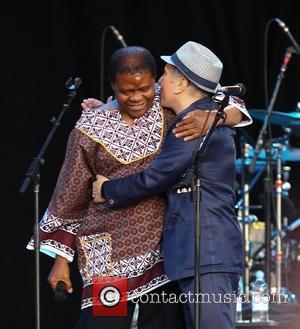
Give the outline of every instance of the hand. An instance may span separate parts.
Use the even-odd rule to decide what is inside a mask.
[[[86,98],[88,99],[83,99],[83,102],[81,104],[82,109],[85,110],[88,108],[91,108],[99,106],[103,104],[104,103],[94,98]]]
[[[72,293],[73,291],[72,283],[70,279],[70,271],[69,267],[68,260],[61,256],[57,255],[53,266],[48,277],[48,282],[54,291],[56,287],[56,286],[59,281],[64,281],[66,285],[66,289],[68,293]]]
[[[104,103],[99,100],[98,100],[94,98],[86,98],[88,99],[83,99],[83,102],[81,104],[82,109],[85,110],[88,108],[92,108],[100,106],[104,104]],[[109,96],[107,100],[107,103],[111,101],[112,101],[113,97],[114,96]]]
[[[108,180],[107,178],[101,175],[96,175],[96,181],[94,181],[93,186],[93,191],[92,193],[94,200],[95,203],[101,203],[105,202],[105,199],[102,197],[101,192],[101,188],[103,183]]]
[[[182,138],[186,141],[194,140],[206,134],[209,128],[215,117],[216,113],[215,111],[210,111],[196,110],[189,113],[178,123],[177,123],[176,127],[173,132],[177,138]]]

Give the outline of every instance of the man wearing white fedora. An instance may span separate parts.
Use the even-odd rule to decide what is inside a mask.
[[[239,277],[242,272],[243,262],[243,243],[242,236],[235,212],[234,204],[235,157],[234,128],[219,126],[212,134],[204,157],[201,163],[201,204],[200,208],[201,226],[200,270],[201,276],[201,296],[194,296],[194,210],[189,188],[177,190],[191,166],[194,152],[199,146],[202,139],[186,142],[174,136],[173,130],[177,123],[187,114],[198,108],[205,110],[208,114],[217,107],[211,97],[220,87],[219,83],[223,67],[222,63],[214,53],[202,45],[189,40],[171,56],[160,56],[167,63],[160,81],[162,90],[161,95],[162,106],[171,107],[176,114],[176,119],[168,130],[163,148],[149,167],[140,173],[119,179],[109,180],[100,175],[93,185],[94,202],[106,202],[107,207],[114,208],[126,207],[142,199],[165,192],[167,197],[167,207],[164,218],[163,247],[165,271],[169,279],[178,281],[181,291],[187,299],[183,298],[187,328],[194,328],[194,301],[200,297],[201,307],[201,329],[218,328],[230,329],[235,328],[235,313],[234,294],[237,290]]]

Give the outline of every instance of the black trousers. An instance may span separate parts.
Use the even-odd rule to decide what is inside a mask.
[[[174,295],[178,296],[180,292],[177,282],[170,282],[142,296],[138,304],[139,309],[137,325],[139,329],[185,329],[185,322],[182,304],[173,302],[167,302],[171,300],[174,301]],[[88,308],[81,311],[80,319],[76,329],[130,329],[136,303],[129,301],[128,304],[128,316],[93,316],[91,307]],[[159,302],[154,302],[153,295],[162,296]]]

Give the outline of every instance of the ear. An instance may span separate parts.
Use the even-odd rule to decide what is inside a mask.
[[[180,76],[177,80],[176,84],[175,93],[178,94],[179,94],[185,91],[187,88],[189,84],[188,80],[184,76]]]

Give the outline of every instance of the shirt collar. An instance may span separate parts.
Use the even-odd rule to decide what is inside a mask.
[[[188,113],[192,111],[197,109],[204,110],[210,110],[217,109],[217,104],[214,102],[213,102],[211,98],[208,96],[196,101],[191,104],[185,109],[176,116],[176,120],[178,120],[182,118]]]

